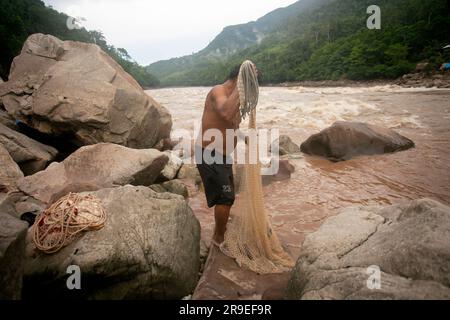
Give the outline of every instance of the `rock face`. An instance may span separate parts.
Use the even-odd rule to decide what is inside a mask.
[[[173,180],[177,175],[180,169],[183,164],[183,161],[173,152],[171,151],[167,151],[163,153],[167,155],[169,160],[166,166],[161,173],[161,176],[162,180]]]
[[[308,138],[301,146],[301,150],[303,153],[325,157],[333,161],[343,161],[359,155],[370,155],[388,153],[410,149],[415,146],[414,142],[390,129],[363,123],[340,121],[335,123],[330,127]]]
[[[5,149],[1,143],[0,146],[0,192],[8,192],[16,189],[17,181],[21,178],[23,178],[23,174],[18,166],[14,161],[6,149]]]
[[[37,215],[41,213],[46,209],[47,205],[37,200],[30,196],[27,196],[22,193],[18,191],[15,191],[7,193],[0,193],[0,212],[7,213],[19,219],[21,219],[24,213]]]
[[[80,239],[52,255],[36,253],[31,242],[27,249],[26,272],[24,287],[25,296],[54,297],[77,295],[90,299],[180,299],[192,293],[198,280],[199,258],[200,226],[192,211],[182,197],[168,193],[158,194],[146,187],[125,186],[112,189],[105,189],[90,193],[99,198],[108,214],[106,225],[102,230],[85,233]],[[68,291],[66,285],[67,275],[66,270],[69,265],[80,266],[82,290]]]
[[[207,259],[205,264],[203,273],[192,296],[192,300],[259,300],[274,297],[274,293],[268,298],[268,293],[276,290],[280,287],[280,291],[285,288],[286,284],[289,279],[289,272],[274,274],[258,274],[246,269],[239,267],[235,260],[227,256],[216,246],[212,245],[210,249],[206,248]],[[283,298],[276,297],[278,300]]]
[[[18,185],[19,190],[45,203],[50,203],[71,192],[94,191],[99,189],[128,184],[139,185],[151,185],[155,180],[167,163],[168,159],[166,155],[154,149],[145,149],[141,150],[131,149],[118,145],[106,143],[83,147],[60,163],[52,163],[46,170],[19,180]]]
[[[170,180],[172,181],[164,182],[162,185],[162,187],[166,189],[167,191],[168,192],[180,195],[184,197],[184,198],[188,198],[189,194],[189,192],[186,186],[179,180]]]
[[[279,155],[285,155],[289,154],[298,153],[301,151],[299,146],[292,141],[290,137],[285,135],[281,135],[278,140],[277,140],[273,143],[278,143],[279,145]]]
[[[15,162],[19,164],[24,173],[27,175],[33,174],[42,170],[57,156],[58,152],[55,148],[45,145],[34,140],[1,124],[0,125],[0,142],[8,151]]]
[[[200,174],[195,164],[183,164],[178,173],[177,178],[180,179],[186,179],[195,181],[196,185],[201,183],[201,179]]]
[[[450,208],[432,200],[424,199],[380,209],[372,207],[356,207],[343,210],[340,214],[327,220],[318,231],[308,236],[303,245],[302,252],[293,271],[288,290],[289,299],[450,299]],[[380,287],[376,286],[378,274]]]
[[[14,118],[5,111],[7,110],[3,110],[1,100],[0,101],[0,124],[1,124],[8,127],[12,129],[16,129],[17,128]]]
[[[0,295],[0,300],[16,300],[21,298],[23,271],[24,261],[25,241],[27,230],[27,224],[7,214],[0,212]]]
[[[156,102],[143,91],[139,84],[112,59],[96,45],[71,41],[62,41],[50,35],[33,34],[25,42],[20,55],[14,59],[9,77],[9,81],[0,85],[0,97],[8,113],[39,131],[50,134],[71,133],[81,146],[105,142],[110,142],[134,148],[151,148],[161,140],[169,137],[172,124],[171,117],[167,110]]]
[[[189,192],[185,184],[179,180],[170,180],[172,181],[168,181],[161,184],[157,184],[149,186],[152,190],[158,193],[165,193],[167,192],[183,196],[184,198],[188,198],[189,196]]]

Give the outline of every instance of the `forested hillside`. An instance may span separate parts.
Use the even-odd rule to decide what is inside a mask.
[[[163,85],[211,85],[223,80],[230,68],[246,59],[250,59],[256,62],[263,75],[263,82],[268,83],[277,83],[286,81],[350,79],[354,80],[388,78],[395,78],[411,70],[418,61],[427,60],[434,66],[442,62],[442,57],[439,49],[449,41],[450,19],[450,3],[445,0],[368,0],[324,0],[313,6],[302,6],[299,14],[282,19],[284,22],[266,34],[260,42],[244,48],[222,59],[205,57],[199,54],[149,65],[150,72],[155,72]],[[368,5],[377,4],[381,9],[381,30],[369,30],[366,25],[366,21],[369,16],[366,12]]]
[[[42,1],[36,0],[0,0],[0,40],[1,44],[0,51],[0,76],[6,80],[8,76],[11,63],[13,58],[20,53],[23,44],[27,37],[34,33],[52,34],[62,40],[71,40],[95,43],[99,46],[113,58],[143,86],[145,87],[158,85],[158,80],[143,67],[137,64],[129,55],[125,49],[116,47],[109,45],[100,31],[89,31],[84,28],[71,30],[67,27],[66,23],[68,16],[53,9],[46,6]]]

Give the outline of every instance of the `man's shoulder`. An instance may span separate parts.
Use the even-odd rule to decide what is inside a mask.
[[[209,94],[212,98],[216,98],[220,96],[226,95],[226,91],[224,86],[222,85],[215,85],[211,90]]]

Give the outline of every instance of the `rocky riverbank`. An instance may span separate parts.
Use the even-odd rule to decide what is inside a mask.
[[[311,110],[311,118],[323,121],[300,139],[295,133],[280,135],[280,171],[275,176],[265,178],[267,206],[272,218],[274,228],[298,262],[290,274],[261,276],[239,268],[232,260],[209,248],[213,216],[205,204],[196,166],[184,164],[170,140],[173,114],[175,124],[183,121],[182,112],[172,112],[145,93],[130,76],[95,45],[60,40],[51,36],[38,34],[30,36],[12,67],[9,81],[0,84],[0,299],[76,298],[85,299],[179,299],[193,294],[193,299],[283,299],[397,299],[449,299],[449,207],[434,200],[421,200],[437,183],[435,199],[446,192],[438,183],[447,172],[433,152],[422,139],[433,133],[416,130],[398,133],[395,125],[377,126],[359,121],[338,121],[341,117],[355,119],[356,109],[347,107],[354,97],[344,100],[344,113],[317,113],[325,109],[322,103],[310,109],[311,101],[296,107],[291,100],[279,105],[261,106],[262,124],[268,125],[281,121],[284,129],[293,123],[296,114]],[[30,227],[34,219],[53,203],[69,193],[96,196],[108,214],[103,229],[84,233],[57,253],[46,254],[36,249]],[[414,165],[424,167],[416,161],[400,167],[402,159],[416,157],[420,159],[427,156],[432,170],[445,170],[433,178],[432,184],[412,182],[414,194],[400,194],[409,183],[392,182],[392,177],[378,175],[372,179],[361,159],[379,166],[375,171],[391,173]],[[83,281],[83,291],[67,291],[67,269],[72,266],[79,266]],[[341,200],[350,192],[359,189],[365,189],[360,206],[349,206],[353,199]],[[379,271],[381,288],[367,286],[367,269]],[[374,106],[366,106],[365,121],[378,112]],[[356,171],[363,172],[347,184],[348,175]],[[371,196],[381,199],[375,207],[369,200]],[[54,143],[56,137],[71,145]],[[335,93],[329,92],[319,96],[330,95],[334,102]],[[189,113],[188,121],[200,115]],[[278,113],[274,118],[268,111],[273,109]],[[297,181],[308,181],[298,189]],[[202,112],[191,106],[188,112]],[[393,187],[386,190],[381,187],[384,183]],[[398,204],[388,205],[393,198]],[[442,110],[438,119],[448,111]],[[390,113],[385,119],[393,121]],[[326,198],[331,205],[325,207]],[[445,127],[438,132],[447,132]]]
[[[268,84],[269,87],[278,87],[276,86],[286,87],[350,87],[354,88],[369,87],[391,85],[396,85],[407,88],[450,88],[450,72],[430,72],[428,73],[419,71],[407,74],[406,74],[399,78],[394,80],[381,79],[369,80],[361,80],[357,81],[345,79],[341,80],[306,81],[292,82],[287,82],[276,84]]]
[[[8,81],[0,84],[0,179],[0,270],[1,276],[0,299],[72,298],[91,299],[180,299],[191,293],[197,284],[200,265],[200,231],[199,224],[186,200],[187,188],[178,180],[183,161],[167,149],[172,123],[170,113],[143,91],[138,83],[96,45],[60,40],[50,35],[34,34],[25,42],[21,54],[15,58]],[[52,203],[70,193],[94,196],[99,200],[107,213],[106,225],[100,230],[84,233],[57,253],[49,254],[40,252],[33,241],[31,226],[35,217],[41,215]],[[66,285],[67,271],[70,266],[79,266],[83,281],[83,291],[69,291]],[[64,138],[71,147],[60,149],[61,145],[47,145],[37,140],[54,141]]]

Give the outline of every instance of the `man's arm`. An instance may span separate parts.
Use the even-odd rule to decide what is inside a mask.
[[[234,89],[231,95],[228,98],[223,88],[216,88],[213,95],[215,108],[218,113],[225,121],[230,122],[236,119],[236,115],[239,111],[240,102],[239,98],[239,94],[237,88]]]

